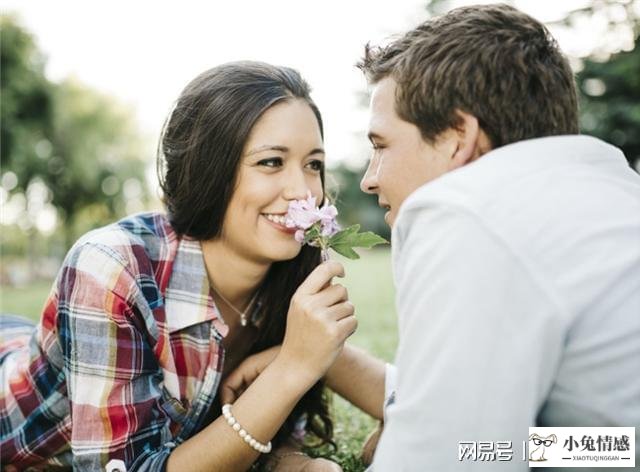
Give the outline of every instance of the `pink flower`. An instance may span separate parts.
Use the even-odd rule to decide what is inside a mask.
[[[300,229],[296,231],[294,235],[294,239],[299,243],[302,244],[304,241],[305,236],[304,234],[304,230]]]
[[[322,236],[328,237],[332,236],[336,233],[341,229],[336,220],[338,213],[337,208],[333,205],[329,205],[319,209],[318,212],[320,216],[320,220],[322,227],[321,232]]]
[[[321,217],[316,206],[316,198],[312,196],[310,192],[308,192],[308,196],[306,200],[298,200],[290,202],[285,221],[285,225],[290,228],[297,228],[305,230],[309,228],[318,221],[319,221]]]
[[[332,221],[332,222],[322,226],[321,235],[326,237],[330,237],[334,235],[339,232],[341,228],[336,222]]]
[[[285,218],[285,225],[289,228],[296,228],[297,230],[294,235],[295,240],[300,243],[304,243],[306,231],[315,226],[320,231],[320,237],[307,242],[311,246],[324,246],[328,241],[325,239],[334,235],[341,229],[336,220],[338,212],[335,206],[329,205],[319,208],[316,205],[316,199],[309,191],[306,200],[298,200],[290,202],[287,214]]]

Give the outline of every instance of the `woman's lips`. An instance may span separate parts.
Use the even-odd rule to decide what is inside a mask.
[[[284,233],[289,234],[293,234],[298,230],[295,228],[290,228],[282,224],[277,223],[273,221],[272,221],[263,214],[261,216],[272,226],[276,229]]]

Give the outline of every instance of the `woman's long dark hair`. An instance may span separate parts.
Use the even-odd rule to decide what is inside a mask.
[[[224,64],[204,72],[189,83],[180,96],[164,127],[158,149],[158,174],[169,219],[176,233],[200,240],[208,240],[221,236],[224,217],[235,187],[241,156],[250,131],[263,113],[278,102],[294,99],[306,100],[316,117],[323,138],[323,127],[320,112],[310,97],[310,88],[297,71],[264,63],[243,61]],[[286,319],[291,297],[310,272],[321,262],[319,248],[304,246],[293,260],[276,262],[272,264],[259,290],[256,316],[263,320],[258,337],[251,350],[251,354],[282,343],[286,325]],[[274,446],[289,438],[299,417],[305,414],[307,421],[306,429],[317,437],[322,444],[332,442],[333,425],[330,417],[323,382],[318,382],[301,399],[274,439]],[[321,178],[324,193],[325,175],[322,169]]]

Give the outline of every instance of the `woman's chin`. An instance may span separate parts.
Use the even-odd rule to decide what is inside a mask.
[[[268,251],[266,251],[265,256],[273,262],[285,261],[293,259],[298,256],[301,250],[301,245],[294,240],[291,241],[291,242],[276,244],[270,247]]]

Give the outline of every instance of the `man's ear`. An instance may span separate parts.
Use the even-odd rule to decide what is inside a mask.
[[[451,158],[451,162],[452,168],[457,168],[467,164],[475,160],[487,152],[491,149],[490,141],[484,132],[480,127],[478,120],[475,116],[457,109],[456,111],[459,121],[458,125],[452,130],[455,136],[457,147]]]

